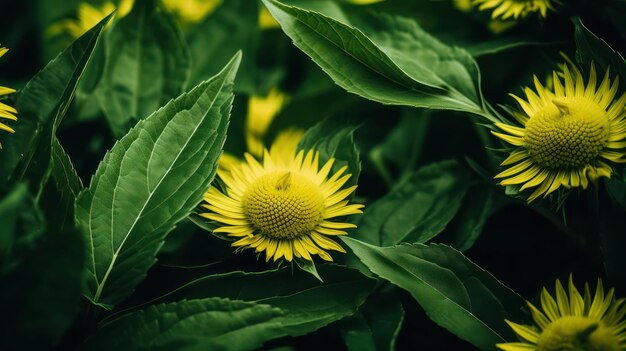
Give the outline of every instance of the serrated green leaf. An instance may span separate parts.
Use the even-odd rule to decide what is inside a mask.
[[[339,85],[348,91],[369,99],[386,104],[464,111],[484,116],[482,99],[479,86],[480,74],[477,66],[471,55],[462,49],[445,45],[420,28],[416,22],[410,19],[365,11],[361,9],[343,7],[331,1],[320,1],[311,6],[314,10],[305,9],[306,2],[290,1],[298,6],[293,6],[274,0],[262,0],[268,9],[297,47],[309,56]]]
[[[204,298],[156,305],[129,314],[107,324],[82,346],[81,350],[186,350],[222,350],[235,351],[256,349],[268,340],[287,335],[279,319],[285,313],[280,309],[264,304],[216,298]]]
[[[374,273],[409,292],[424,309],[430,318],[436,323],[482,350],[497,350],[494,344],[515,339],[511,331],[504,321],[505,318],[512,320],[522,320],[520,309],[525,304],[523,299],[484,270],[469,260],[459,252],[447,246],[435,244],[428,246],[420,244],[389,247],[377,247],[349,238],[342,238],[365,265]]]
[[[195,280],[160,298],[156,301],[165,302],[206,297],[221,297],[268,304],[284,310],[285,314],[280,320],[289,335],[300,335],[308,333],[354,313],[363,302],[374,287],[375,281],[366,277],[355,270],[346,267],[324,264],[317,267],[320,276],[324,281],[323,283],[307,272],[285,268],[279,270],[254,273],[235,272],[208,276]]]
[[[131,12],[114,26],[106,37],[106,64],[100,83],[95,93],[114,134],[118,136],[124,135],[131,126],[183,92],[189,75],[189,53],[182,32],[168,13],[157,9],[157,2],[154,0],[136,1]]]
[[[356,238],[372,244],[382,246],[390,246],[401,242],[422,243],[428,241],[445,229],[446,225],[453,219],[459,208],[469,185],[469,172],[455,161],[446,161],[426,166],[409,175],[385,196],[367,207],[363,215],[358,218]]]
[[[331,116],[312,127],[306,132],[298,144],[297,150],[315,150],[320,152],[320,166],[333,157],[335,160],[332,171],[335,172],[347,165],[347,170],[352,176],[348,181],[346,186],[357,185],[361,169],[361,165],[359,152],[354,141],[354,132],[358,129],[358,125],[341,116]]]
[[[0,174],[4,177],[11,177],[13,184],[25,178],[30,181],[30,188],[33,193],[39,193],[46,178],[50,163],[53,137],[73,97],[78,83],[89,61],[102,30],[109,20],[108,16],[78,39],[54,59],[43,69],[31,79],[18,96],[16,106],[19,115],[19,121],[13,126],[16,132],[7,146],[0,155]]]
[[[610,68],[618,73],[624,79],[626,79],[626,62],[621,54],[613,49],[603,40],[595,35],[584,25],[579,17],[575,17],[573,21],[575,25],[575,37],[577,50],[576,57],[583,69],[588,70],[592,62],[598,65],[604,70]]]
[[[239,52],[219,74],[169,103],[138,124],[108,152],[91,181],[90,187],[81,193],[76,202],[76,220],[85,235],[88,249],[89,265],[88,285],[85,295],[94,303],[105,307],[117,304],[130,294],[156,260],[155,256],[168,232],[200,202],[216,172],[216,164],[224,144],[230,111],[233,99],[232,87],[241,56]]]

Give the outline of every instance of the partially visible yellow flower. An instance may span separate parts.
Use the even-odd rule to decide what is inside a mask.
[[[351,223],[333,221],[334,218],[362,213],[363,204],[350,204],[346,198],[355,191],[356,186],[341,189],[351,176],[345,173],[347,167],[342,168],[330,177],[334,159],[331,159],[319,168],[319,153],[314,150],[295,152],[274,152],[265,150],[261,164],[249,153],[245,153],[245,161],[226,172],[218,169],[218,175],[226,187],[221,190],[214,186],[205,194],[203,208],[208,211],[199,215],[222,225],[213,231],[224,234],[236,240],[231,246],[243,249],[252,247],[257,252],[265,252],[266,261],[283,259],[290,261],[296,258],[312,261],[312,256],[317,255],[328,262],[333,260],[327,250],[332,250],[345,253],[344,249],[330,237],[347,234],[345,229],[357,227]]]
[[[2,121],[2,119],[14,121],[17,121],[16,113],[17,115],[17,110],[14,108],[4,103],[0,102],[0,121]],[[0,86],[0,97],[10,94],[14,93],[16,90],[6,87]],[[10,133],[16,132],[10,127],[4,123],[0,122],[0,130],[3,130]],[[8,50],[8,49],[0,46],[0,57],[4,56]],[[0,149],[2,148],[2,144],[0,142]]]
[[[505,20],[510,18],[517,19],[521,17],[525,17],[531,13],[538,12],[542,17],[546,17],[548,10],[554,10],[553,2],[557,2],[554,0],[471,0],[473,6],[478,6],[479,10],[493,10],[491,17]]]
[[[276,28],[280,27],[279,23],[275,20],[271,14],[265,6],[261,6],[259,14],[259,27],[262,29],[269,29]],[[349,2],[358,5],[367,5],[384,1],[386,0],[346,0]]]
[[[287,96],[274,88],[266,97],[255,96],[251,96],[248,102],[248,110],[246,120],[246,134],[245,136],[248,149],[251,154],[257,157],[262,155],[264,146],[263,139],[266,132],[274,118],[283,107],[287,100]]]
[[[528,302],[535,325],[522,325],[510,321],[506,321],[522,342],[501,343],[496,345],[500,350],[511,351],[621,351],[626,350],[626,322],[623,318],[626,314],[626,306],[623,299],[616,300],[613,289],[605,292],[601,280],[598,280],[595,295],[592,296],[588,284],[585,284],[584,297],[576,288],[570,275],[568,291],[564,289],[559,280],[556,281],[556,299],[544,288],[540,296],[541,309]]]
[[[186,24],[193,24],[201,21],[214,11],[222,2],[222,0],[161,0],[164,7],[178,18],[181,23]]]
[[[79,37],[92,28],[104,18],[116,9],[116,5],[108,1],[99,6],[95,6],[87,2],[83,2],[79,3],[76,18],[64,19],[54,23],[48,27],[46,34],[49,36],[56,36],[62,34],[67,34],[74,39]],[[129,13],[133,4],[133,0],[121,0],[118,9],[117,16],[122,17]]]
[[[616,98],[620,78],[611,79],[608,69],[599,85],[597,81],[595,66],[591,65],[589,78],[585,85],[585,78],[579,69],[568,58],[568,63],[560,66],[560,70],[553,72],[553,90],[543,86],[535,76],[534,80],[535,92],[530,88],[525,88],[526,100],[511,94],[521,106],[521,110],[513,115],[519,124],[498,123],[494,125],[501,131],[492,133],[516,148],[500,165],[507,168],[495,177],[503,180],[499,184],[521,186],[520,191],[534,187],[534,191],[528,198],[528,203],[540,196],[545,196],[562,187],[569,189],[579,187],[586,189],[589,183],[597,181],[601,177],[610,178],[613,172],[613,164],[626,162],[626,93]]]

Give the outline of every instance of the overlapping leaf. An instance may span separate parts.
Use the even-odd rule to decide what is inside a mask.
[[[113,131],[116,136],[122,136],[138,120],[146,117],[170,100],[182,93],[189,75],[189,53],[182,32],[167,12],[157,10],[157,2],[153,0],[136,1],[132,11],[118,22],[106,38],[106,64],[96,95]]]
[[[105,157],[92,180],[89,188],[82,192],[77,199],[76,214],[77,223],[85,234],[88,250],[88,286],[85,294],[92,302],[106,307],[117,304],[130,294],[155,261],[155,256],[167,233],[199,203],[215,174],[217,161],[225,141],[227,125],[233,98],[232,87],[241,56],[237,54],[219,74],[169,103],[146,119],[139,122],[125,137],[121,139]]]
[[[339,85],[350,92],[381,103],[471,112],[477,114],[485,114],[479,85],[480,75],[476,64],[470,54],[459,48],[447,46],[421,29],[417,23],[411,19],[344,8],[331,1],[316,2],[309,5],[305,2],[290,1],[298,6],[291,6],[276,0],[262,0],[287,35],[291,37],[295,45],[309,56]]]
[[[435,322],[461,338],[471,343],[482,350],[496,350],[495,343],[513,339],[510,328],[505,324],[504,319],[521,320],[520,309],[524,304],[524,300],[485,271],[476,265],[456,250],[444,245],[402,245],[381,248],[349,238],[343,240],[372,272],[409,292],[424,309],[430,318]]]

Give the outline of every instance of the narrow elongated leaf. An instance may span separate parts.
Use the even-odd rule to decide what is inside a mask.
[[[347,184],[354,185],[358,183],[358,179],[361,169],[360,156],[354,141],[354,133],[359,126],[341,117],[330,117],[315,125],[307,131],[298,144],[298,150],[309,150],[313,149],[319,151],[321,164],[332,158],[336,158],[333,167],[333,173],[346,165],[348,168],[347,172],[353,175]]]
[[[77,223],[85,234],[88,248],[88,285],[85,295],[94,303],[104,306],[117,304],[131,293],[155,261],[155,256],[168,232],[198,204],[213,178],[225,139],[229,116],[233,98],[232,87],[241,55],[237,54],[219,74],[169,103],[146,119],[141,121],[108,152],[91,181],[90,187],[81,193],[77,199],[76,214]]]
[[[84,187],[74,168],[71,160],[55,136],[52,146],[51,176],[54,183],[56,196],[51,210],[54,211],[51,221],[55,222],[48,225],[57,225],[61,230],[68,224],[73,226],[74,216],[74,206],[76,198]]]
[[[433,321],[482,350],[496,350],[495,343],[515,339],[503,319],[522,320],[520,310],[524,303],[523,299],[488,273],[473,263],[459,252],[447,246],[434,244],[429,246],[419,244],[413,245],[402,245],[381,248],[349,238],[343,238],[345,242],[372,272],[409,292],[423,308]]]
[[[445,229],[446,225],[453,219],[460,206],[469,184],[469,172],[455,161],[445,161],[424,167],[413,173],[400,183],[388,194],[366,208],[365,212],[359,219],[357,237],[369,243],[381,246],[389,246],[402,242],[426,242]]]
[[[122,136],[138,120],[146,117],[170,100],[183,92],[189,73],[189,55],[182,32],[167,12],[157,10],[157,2],[153,0],[136,1],[131,13],[119,21],[106,38],[106,64],[101,81],[96,93],[99,102],[115,135]]]
[[[64,115],[67,108],[73,97],[78,83],[89,61],[102,30],[111,17],[107,17],[78,39],[62,52],[34,77],[28,83],[19,93],[16,104],[19,120],[14,124],[15,134],[11,136],[10,147],[6,147],[0,154],[0,177],[12,177],[14,183],[26,177],[31,181],[30,186],[34,193],[38,193],[41,181],[49,167],[53,136]]]
[[[464,111],[483,115],[483,104],[479,86],[480,75],[476,64],[470,54],[461,49],[445,45],[420,28],[416,22],[410,19],[374,13],[352,8],[343,8],[331,1],[319,1],[311,6],[315,10],[305,9],[307,2],[290,1],[298,6],[291,6],[276,0],[262,0],[268,9],[297,47],[309,56],[339,85],[348,91],[369,99],[386,104],[403,105],[439,109]]]
[[[280,321],[283,311],[270,305],[217,298],[202,299],[176,302],[151,306],[146,309],[126,315],[107,325],[83,345],[82,350],[210,350],[230,351],[241,350],[252,350],[261,346],[265,341],[282,336],[287,335]]]
[[[582,22],[577,16],[573,21],[575,25],[575,36],[577,51],[576,56],[583,69],[588,70],[592,62],[598,65],[604,70],[608,69],[609,67],[620,75],[622,79],[626,79],[626,61],[621,54],[613,49],[603,40],[591,32]]]

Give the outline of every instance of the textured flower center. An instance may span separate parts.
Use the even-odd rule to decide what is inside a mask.
[[[534,162],[544,167],[561,169],[566,168],[581,168],[596,158],[600,152],[607,144],[609,132],[609,123],[607,119],[605,110],[592,101],[584,98],[575,98],[566,98],[554,99],[552,104],[539,111],[529,119],[526,125],[526,132],[523,140],[525,146]]]
[[[291,239],[308,234],[322,221],[325,208],[324,198],[318,186],[305,177],[296,173],[283,171],[266,174],[257,180],[243,196],[243,210],[247,218],[262,235],[277,239]]]
[[[536,351],[621,351],[620,347],[619,338],[614,335],[611,329],[604,326],[602,322],[594,321],[586,317],[576,316],[565,316],[553,322],[544,329],[541,334],[537,343]]]

